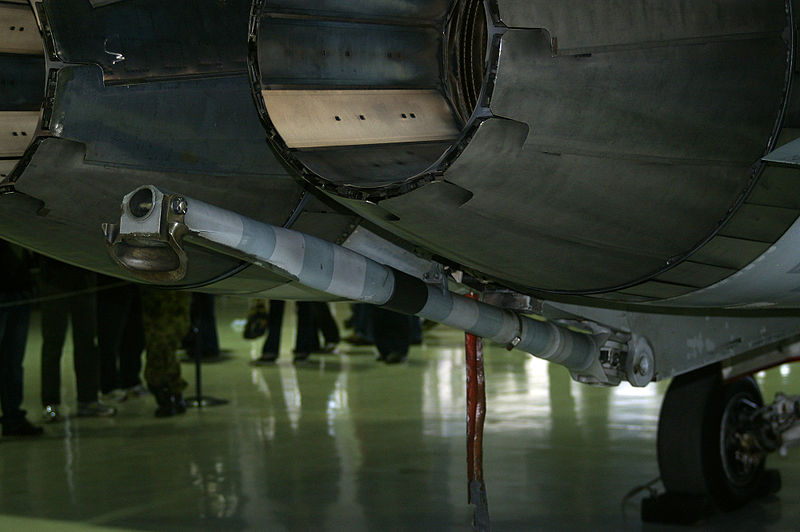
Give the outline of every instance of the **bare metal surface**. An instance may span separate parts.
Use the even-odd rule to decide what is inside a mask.
[[[793,341],[800,335],[800,321],[797,317],[760,315],[746,316],[709,316],[703,315],[657,314],[611,310],[560,304],[545,303],[545,315],[550,316],[554,309],[590,319],[600,324],[646,337],[651,343],[655,359],[655,380],[663,380],[719,361],[768,349]]]
[[[666,304],[677,307],[700,307],[715,306],[731,308],[795,308],[800,302],[800,294],[797,290],[797,281],[800,276],[800,255],[797,250],[800,239],[800,221],[796,221],[786,234],[749,265],[735,274],[711,286],[688,295],[672,299]]]
[[[18,160],[0,160],[0,178],[4,178],[8,176],[15,166]]]
[[[29,144],[33,141],[39,116],[39,113],[35,111],[8,111],[4,112],[0,112],[0,157],[18,157],[22,155]]]
[[[763,159],[764,161],[793,166],[800,166],[800,138],[780,147],[767,155]]]
[[[422,90],[263,90],[262,95],[273,122],[289,148],[314,148],[338,146],[437,141],[452,139],[459,133],[446,103],[436,91]]]
[[[719,6],[699,9],[697,3],[690,0],[655,2],[644,0],[597,0],[590,2],[583,0],[563,0],[556,3],[546,0],[497,0],[500,19],[511,28],[545,28],[556,42],[558,51],[564,53],[578,53],[613,47],[657,46],[732,36],[752,35],[757,37],[761,32],[771,31],[784,24],[781,11],[784,2],[776,2],[766,17],[763,4],[747,0],[721,1]]]
[[[364,227],[360,226],[354,230],[342,244],[343,247],[356,252],[378,262],[392,267],[417,278],[422,278],[435,267],[435,262],[423,259],[404,249],[382,238]]]
[[[34,14],[28,6],[0,4],[0,53],[39,55],[43,54],[43,45]]]
[[[793,73],[793,27],[783,2],[725,0],[716,4],[660,1],[625,3],[613,0],[556,2],[497,1],[501,25],[489,28],[484,78],[474,56],[466,69],[448,53],[440,60],[440,79],[456,78],[472,87],[482,78],[481,96],[472,89],[465,105],[452,102],[462,118],[475,112],[459,138],[440,159],[414,156],[410,165],[402,150],[379,154],[343,150],[335,160],[306,157],[293,138],[277,147],[312,182],[343,198],[366,219],[429,250],[520,290],[582,294],[613,292],[613,298],[637,302],[675,297],[713,283],[752,261],[784,232],[795,212],[749,205],[749,212],[733,218],[760,172],[759,159],[772,147],[782,127],[795,128],[788,95]],[[416,82],[423,63],[382,48],[373,54],[371,30],[358,22],[348,27],[347,40],[323,39],[299,43],[306,67],[276,64],[272,52],[290,47],[269,32],[286,9],[304,23],[326,25],[328,20],[305,2],[289,2],[259,19],[262,31],[257,36],[261,87],[293,88],[357,86],[357,81],[373,88]],[[702,280],[694,280],[692,271],[666,280],[657,277],[689,257],[700,265]],[[467,47],[481,49],[482,35],[463,25]],[[356,200],[364,197],[389,212],[390,216]],[[348,156],[368,164],[353,164],[348,178]],[[268,106],[262,118],[269,122],[273,115]],[[453,14],[467,4],[455,3]],[[453,100],[453,88],[442,92]],[[395,65],[405,77],[395,78]]]
[[[722,373],[724,380],[733,380],[745,375],[749,375],[762,370],[771,368],[787,362],[800,360],[800,343],[796,342],[786,342],[786,343],[764,353],[752,356],[737,357],[723,362]]]

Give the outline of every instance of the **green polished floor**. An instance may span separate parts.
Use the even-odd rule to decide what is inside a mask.
[[[310,363],[296,367],[291,364],[292,318],[284,327],[284,353],[276,367],[253,368],[247,364],[261,345],[243,340],[239,332],[247,302],[222,298],[217,305],[222,346],[232,351],[229,360],[204,366],[205,393],[230,400],[230,404],[171,419],[154,419],[152,398],[125,401],[114,419],[74,419],[47,427],[43,440],[0,440],[0,530],[276,530],[309,531],[470,530],[471,512],[466,502],[463,335],[441,327],[427,334],[424,347],[413,348],[409,363],[391,368],[374,361],[371,349],[343,347],[340,355],[314,356]],[[638,518],[638,503],[621,504],[627,491],[657,476],[654,441],[663,383],[639,391],[626,386],[608,390],[573,385],[564,371],[520,353],[489,346],[486,353],[488,407],[485,465],[493,530],[681,530],[673,527],[643,525]],[[800,530],[800,449],[784,457],[772,456],[770,465],[783,471],[784,489],[780,494],[732,514],[717,515],[694,530]],[[26,363],[26,407],[37,422],[39,413],[38,316],[34,316]],[[778,389],[800,393],[800,366],[779,368],[759,377],[768,398]],[[70,355],[63,360],[65,405],[75,401]],[[335,306],[339,321],[348,314],[346,305]],[[193,381],[193,366],[183,365],[184,376]]]

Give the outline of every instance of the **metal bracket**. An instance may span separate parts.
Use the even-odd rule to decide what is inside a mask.
[[[143,187],[125,196],[120,224],[104,224],[103,229],[110,254],[113,260],[130,274],[146,282],[158,283],[181,281],[186,276],[188,260],[180,242],[188,232],[184,219],[188,203],[181,197],[176,195],[167,195],[152,187]]]

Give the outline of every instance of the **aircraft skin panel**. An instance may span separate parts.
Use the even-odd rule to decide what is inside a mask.
[[[93,231],[119,207],[94,204],[102,197],[118,197],[144,182],[189,191],[201,199],[278,226],[290,220],[303,230],[340,242],[359,225],[356,216],[325,201],[300,207],[304,190],[286,170],[284,162],[327,195],[425,254],[522,292],[547,297],[595,295],[615,302],[705,305],[693,294],[754,263],[785,233],[800,213],[800,202],[792,201],[792,173],[758,161],[768,150],[797,137],[796,103],[785,94],[789,68],[783,6],[761,1],[726,0],[722,16],[714,6],[682,3],[682,15],[671,12],[667,3],[630,4],[608,1],[587,4],[497,1],[497,17],[512,28],[487,27],[485,36],[474,18],[473,35],[446,16],[449,2],[316,2],[283,0],[263,5],[262,29],[284,29],[251,44],[251,61],[264,52],[264,65],[248,73],[247,31],[250,1],[204,4],[184,17],[188,3],[141,0],[108,3],[99,8],[78,0],[45,1],[43,15],[59,60],[82,63],[63,66],[51,82],[53,105],[45,110],[45,131],[56,137],[30,148],[13,178],[15,189],[45,203],[40,209],[59,231]],[[447,70],[457,54],[480,54],[485,41],[488,65],[481,94],[462,96],[451,76],[477,75],[469,57],[459,57],[459,73]],[[65,190],[89,201],[91,214],[61,203]],[[354,121],[349,135],[339,135],[338,104]],[[465,116],[454,99],[477,97],[473,116]],[[271,135],[278,158],[265,147],[263,125],[280,125]],[[755,301],[748,291],[746,304],[795,305],[794,299]],[[55,164],[62,157],[63,175],[45,178],[44,165]],[[306,127],[328,113],[331,131]],[[253,100],[276,120],[259,124]],[[291,48],[291,60],[267,64],[266,60]],[[88,266],[104,264],[105,258],[86,257]],[[303,37],[303,47],[290,47],[292,37]],[[377,35],[394,37],[377,47]],[[4,160],[4,173],[17,163]]]
[[[24,152],[34,137],[39,117],[39,111],[5,111],[0,113],[0,157],[20,157]]]
[[[43,0],[47,24],[52,32],[56,55],[65,63],[92,63],[100,66],[106,83],[136,83],[148,80],[227,75],[244,72],[246,68],[247,46],[246,35],[250,0],[227,0],[223,2],[199,2],[192,0],[128,0],[96,8],[84,0]]]
[[[42,42],[34,15],[28,6],[1,4],[0,9],[0,54],[42,55]]]
[[[460,137],[440,158],[430,151],[427,169],[420,170],[421,157],[406,166],[404,148],[371,153],[371,170],[348,161],[362,156],[357,135],[347,135],[325,150],[322,165],[313,149],[321,144],[298,139],[297,130],[309,134],[303,118],[292,128],[286,105],[267,101],[259,108],[273,146],[302,177],[375,224],[492,281],[545,297],[611,294],[620,300],[649,301],[680,296],[699,286],[695,279],[660,278],[687,258],[707,267],[705,277],[712,270],[722,275],[751,263],[787,230],[797,212],[744,204],[764,168],[760,158],[773,149],[781,129],[795,127],[788,87],[794,75],[788,39],[794,34],[783,3],[729,0],[720,5],[676,2],[525,2],[500,0],[490,3],[487,26],[481,27],[482,2],[456,1],[448,21],[430,19],[427,24],[442,28],[439,83],[442,96],[462,128]],[[303,28],[323,26],[330,20],[304,2],[284,0],[279,7],[261,2],[251,24],[251,75],[257,99],[282,83],[280,90],[310,98],[322,109],[313,116],[336,114],[326,95],[353,92],[354,108],[374,109],[375,98],[391,111],[394,77],[374,78],[397,67],[398,58],[392,53],[369,55],[373,22],[344,12],[335,20],[350,32],[341,47],[333,36],[308,43],[304,31],[281,33],[280,40],[269,30],[286,17]],[[430,62],[406,56],[403,73],[420,88],[432,79],[411,77]],[[277,52],[292,47],[294,61],[285,67],[274,62]],[[348,87],[353,79],[360,79],[365,86]],[[358,100],[360,91],[369,91],[370,99]]]
[[[563,0],[556,3],[546,0],[497,0],[499,19],[510,28],[545,28],[557,42],[558,53],[582,53],[603,48],[630,46],[655,45],[734,35],[755,35],[780,31],[785,25],[784,5],[780,2],[770,5],[750,0],[729,0],[722,3],[699,5],[692,0],[657,2],[649,0]]]
[[[17,160],[13,159],[4,159],[0,161],[0,178],[4,178],[8,176],[17,164]]]
[[[296,149],[420,142],[432,142],[456,139],[458,132],[451,113],[436,91],[426,90],[337,90],[333,91],[295,90],[265,90],[261,92],[266,105],[271,109],[273,122],[289,148]]]
[[[45,62],[42,55],[40,42],[40,52],[38,56],[30,55],[10,55],[0,54],[0,111],[39,111],[42,104],[42,95],[45,79]]]
[[[780,350],[783,345],[800,340],[800,321],[793,315],[771,315],[767,313],[746,313],[735,315],[712,315],[688,313],[656,313],[603,309],[557,303],[545,303],[544,315],[554,319],[566,317],[564,313],[596,321],[619,330],[632,331],[649,339],[656,354],[655,380],[660,381],[718,362],[759,351],[774,349]]]
[[[128,86],[113,85],[103,86],[101,70],[95,66],[70,66],[59,70],[51,129],[55,136],[79,141],[87,144],[87,161],[142,169],[207,174],[218,176],[265,176],[291,181],[285,170],[265,146],[261,127],[253,109],[246,75],[150,82]],[[233,148],[237,156],[230,157]]]
[[[662,303],[668,306],[704,308],[712,307],[731,308],[800,308],[800,240],[800,220],[797,220],[783,236],[762,255],[746,267],[727,278],[713,285]]]

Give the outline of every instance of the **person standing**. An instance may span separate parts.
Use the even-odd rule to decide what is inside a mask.
[[[100,363],[96,342],[96,310],[95,273],[48,258],[41,257],[40,263],[41,275],[41,294],[47,299],[42,303],[41,320],[42,337],[41,392],[44,419],[49,422],[61,421],[60,402],[61,372],[60,368],[68,321],[72,324],[73,360],[77,389],[78,402],[77,415],[81,417],[104,417],[116,415],[116,408],[104,404],[98,399]]]
[[[166,417],[185,413],[186,407],[183,393],[188,383],[181,378],[180,365],[176,356],[176,352],[190,324],[190,293],[154,288],[143,288],[141,292],[146,351],[145,380],[157,403],[156,417]]]
[[[333,353],[340,338],[338,328],[326,303],[318,302],[298,301],[296,305],[297,315],[297,326],[293,362],[301,362],[307,360],[312,352]],[[267,365],[275,363],[279,356],[281,332],[285,302],[281,300],[270,300],[267,337],[262,349],[261,358],[251,361],[251,365]],[[319,337],[320,331],[324,339],[324,346],[320,346]]]
[[[98,292],[97,297],[97,337],[100,356],[100,391],[106,399],[122,401],[130,397],[137,397],[148,393],[141,383],[140,375],[142,367],[141,356],[145,346],[140,293],[137,285],[102,275],[97,275]]]
[[[43,429],[30,423],[26,417],[26,413],[21,407],[23,396],[23,361],[28,333],[30,309],[28,302],[32,295],[30,275],[30,254],[21,248],[12,245],[4,241],[0,241],[0,406],[2,410],[2,436],[38,436],[43,433]]]

